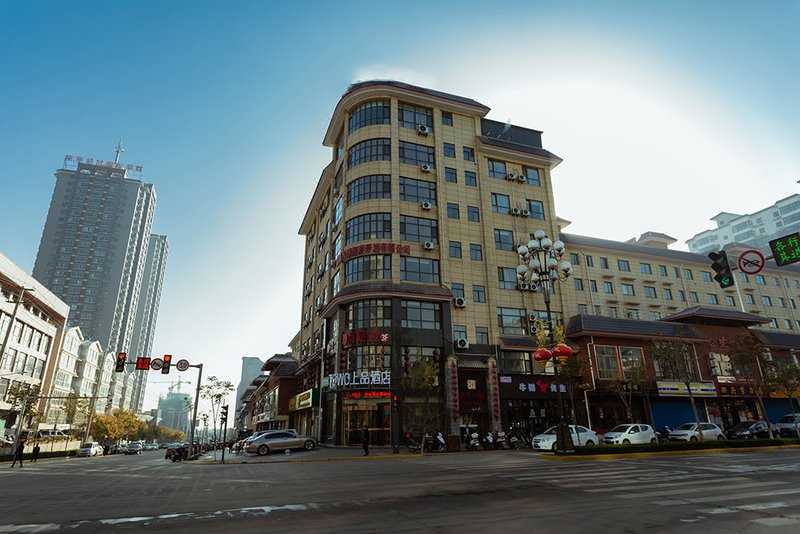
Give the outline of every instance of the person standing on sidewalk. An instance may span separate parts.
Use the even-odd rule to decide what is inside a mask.
[[[32,456],[30,460],[31,463],[36,462],[38,458],[40,451],[40,447],[39,442],[36,442],[32,450]]]
[[[369,451],[370,433],[366,424],[363,429],[362,440],[364,455],[367,456],[369,455]]]
[[[25,443],[24,441],[20,441],[15,451],[13,462],[10,468],[13,468],[16,464],[18,460],[21,468],[23,466],[23,455]]]

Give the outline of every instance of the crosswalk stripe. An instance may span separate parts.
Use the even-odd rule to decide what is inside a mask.
[[[780,517],[773,517],[754,519],[750,521],[752,522],[767,526],[784,526],[800,524],[800,514],[793,514]]]
[[[616,497],[624,499],[632,499],[650,497],[669,496],[708,491],[708,488],[702,487],[700,488],[684,488],[651,492],[635,493],[631,493],[616,495]],[[734,490],[738,490],[746,488],[765,487],[785,484],[788,482],[778,481],[768,481],[766,482],[755,482],[743,484],[737,484]]]
[[[612,470],[588,470],[577,472],[570,472],[562,474],[557,472],[550,474],[541,474],[527,478],[527,479],[548,477],[551,477],[544,480],[556,482],[579,478],[581,479],[590,478],[597,476],[614,476],[615,473],[622,475],[626,473],[632,473],[639,472],[646,473],[648,472],[657,473],[657,471],[650,471],[631,468],[632,469],[620,470],[616,469]],[[515,476],[518,480],[523,480],[523,478],[519,478]]]
[[[706,473],[694,474],[683,472],[674,472],[665,476],[657,473],[654,473],[641,476],[631,477],[630,473],[623,475],[602,477],[602,482],[610,481],[613,482],[619,482],[619,479],[627,478],[632,482],[636,482],[642,484],[648,484],[651,482],[657,482],[678,481],[701,477],[708,477]],[[578,483],[561,484],[560,486],[564,488],[581,488],[586,486],[586,481]]]
[[[663,506],[668,506],[685,505],[688,503],[695,503],[718,502],[732,500],[770,497],[783,495],[800,494],[800,489],[785,489],[783,490],[776,490],[764,492],[760,491],[755,492],[718,495],[713,495],[699,498],[695,497],[678,500],[668,500],[652,501],[653,504],[657,504]],[[731,489],[735,491],[742,486],[741,485]],[[784,484],[787,482],[778,482]]]
[[[638,484],[619,486],[615,486],[600,488],[593,488],[584,490],[585,492],[594,493],[600,493],[618,491],[622,491],[644,487],[649,488],[671,487],[678,486],[698,485],[711,484],[716,484],[722,482],[731,482],[749,480],[748,478],[742,477],[727,477],[723,478],[709,478],[702,480],[673,482],[652,484],[648,483],[646,485]]]

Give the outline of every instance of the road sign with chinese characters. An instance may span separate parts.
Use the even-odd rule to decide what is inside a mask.
[[[800,262],[800,233],[795,233],[770,241],[769,243],[775,261],[777,266],[783,266],[794,263]]]

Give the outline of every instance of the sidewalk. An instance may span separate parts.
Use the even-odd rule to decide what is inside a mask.
[[[240,453],[231,453],[226,449],[225,456],[225,464],[245,464],[287,462],[308,462],[354,460],[363,460],[385,458],[419,457],[420,453],[410,454],[406,447],[402,447],[399,454],[393,454],[392,447],[370,447],[370,456],[365,456],[362,447],[344,447],[319,445],[314,450],[308,451],[302,450],[292,451],[288,454],[275,452],[264,456],[244,452]],[[217,451],[215,463],[213,452],[204,454],[196,461],[187,463],[197,464],[220,463],[221,457],[221,451]],[[449,454],[447,453],[426,453],[426,455],[439,454]]]

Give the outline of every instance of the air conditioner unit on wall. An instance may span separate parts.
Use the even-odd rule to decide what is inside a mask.
[[[521,212],[520,208],[512,208],[511,211],[511,215],[515,216],[519,216],[521,213]]]
[[[528,320],[529,324],[532,324],[537,320],[538,316],[539,315],[533,314],[529,314],[528,316]]]
[[[428,126],[424,125],[418,125],[417,128],[417,133],[421,135],[427,136],[428,134],[432,133],[432,128]]]
[[[512,181],[517,179],[517,175],[514,173],[509,173],[506,175],[506,179],[510,181]]]
[[[530,211],[526,208],[522,208],[520,211],[521,216],[525,217],[529,217],[530,213]]]
[[[460,349],[465,349],[470,347],[468,339],[464,338],[460,338],[455,340],[455,346]]]
[[[516,178],[518,182],[523,183],[525,183],[527,180],[525,175],[519,174]]]
[[[430,241],[426,241],[425,243],[424,241],[423,248],[426,250],[433,250],[434,248],[434,243]]]
[[[528,290],[530,289],[530,285],[526,283],[523,282],[518,284],[518,289],[523,290]]]
[[[426,201],[421,203],[421,208],[425,210],[430,210],[432,209],[432,205],[431,203]]]
[[[454,300],[454,306],[458,308],[465,308],[466,306],[466,302],[465,298],[461,297],[456,297]]]
[[[422,164],[420,168],[422,172],[429,173],[432,171],[433,167],[429,164]]]

